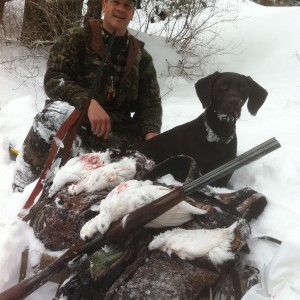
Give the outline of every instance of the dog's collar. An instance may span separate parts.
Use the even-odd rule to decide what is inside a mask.
[[[207,137],[206,138],[208,142],[214,142],[218,143],[227,144],[232,141],[235,135],[235,130],[233,130],[233,132],[230,136],[226,137],[221,136],[216,133],[209,125],[207,122],[205,115],[204,113],[204,122],[207,133]]]

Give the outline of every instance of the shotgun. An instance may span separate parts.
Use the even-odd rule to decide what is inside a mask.
[[[125,227],[123,227],[121,220],[116,221],[112,223],[109,229],[104,235],[96,234],[88,241],[80,240],[74,244],[60,257],[44,269],[24,280],[0,294],[0,300],[14,300],[23,299],[32,293],[49,280],[57,273],[66,267],[68,262],[78,260],[84,254],[88,254],[92,253],[106,244],[116,242],[121,238],[123,238],[138,228],[148,223],[161,215],[185,199],[189,195],[201,188],[251,162],[279,148],[281,144],[274,138],[272,138],[244,153],[236,158],[209,172],[191,182],[186,184],[182,187],[177,188],[165,195],[129,214],[127,218]]]

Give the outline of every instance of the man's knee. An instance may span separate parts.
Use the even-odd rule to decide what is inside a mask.
[[[41,112],[36,115],[34,122],[24,141],[22,151],[20,152],[14,175],[14,180],[13,185],[23,185],[23,188],[30,183],[39,177],[43,169],[48,157],[51,144],[53,138],[60,127],[73,110],[75,108],[67,103],[60,101],[50,101]]]
[[[75,108],[66,102],[60,101],[48,101],[45,107],[41,112],[37,114],[34,120],[33,127],[37,135],[44,139],[46,143],[50,144],[53,138],[61,126],[74,109]]]
[[[31,169],[32,173],[38,175],[42,170],[42,169],[46,162],[49,153],[50,147],[50,141],[47,141],[41,137],[39,133],[36,131],[34,127],[32,127],[29,132],[24,142],[23,147],[23,158],[24,162],[28,164],[32,170]]]

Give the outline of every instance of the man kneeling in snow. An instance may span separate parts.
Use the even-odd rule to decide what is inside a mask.
[[[134,13],[135,0],[104,0],[102,4],[104,15],[103,21],[95,19],[88,21],[84,27],[70,29],[55,43],[50,53],[44,81],[45,93],[51,98],[46,101],[45,108],[35,118],[33,125],[26,138],[17,160],[13,183],[13,191],[22,191],[24,187],[39,177],[47,159],[51,142],[57,131],[67,117],[75,107],[81,107],[84,98],[88,95],[96,77],[98,69],[112,34],[116,29],[116,36],[111,51],[111,58],[104,65],[102,72],[102,78],[96,82],[97,88],[92,97],[84,125],[79,131],[77,143],[88,150],[103,151],[108,148],[117,148],[136,149],[144,141],[160,133],[162,113],[160,93],[155,71],[151,56],[144,48],[144,44],[128,33],[127,27]]]

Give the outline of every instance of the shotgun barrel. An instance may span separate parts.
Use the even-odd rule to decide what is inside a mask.
[[[279,142],[274,138],[268,140],[251,149],[232,160],[209,172],[203,175],[197,179],[187,184],[183,188],[185,193],[189,194],[213,182],[218,179],[219,179],[252,162],[269,153],[281,147]]]
[[[155,219],[185,199],[186,196],[224,176],[251,162],[256,160],[280,147],[279,142],[274,138],[272,138],[244,153],[236,158],[189,183],[180,188],[175,189],[169,193],[142,207],[129,214],[127,218],[125,228],[120,220],[112,223],[108,231],[103,235],[97,234],[89,240],[85,241],[81,240],[72,245],[64,254],[44,269],[40,271],[36,274],[24,280],[0,294],[0,300],[10,300],[23,299],[32,293],[49,280],[56,274],[66,267],[69,261],[74,261],[86,253],[89,254],[106,244],[114,242],[125,236],[144,225]]]

